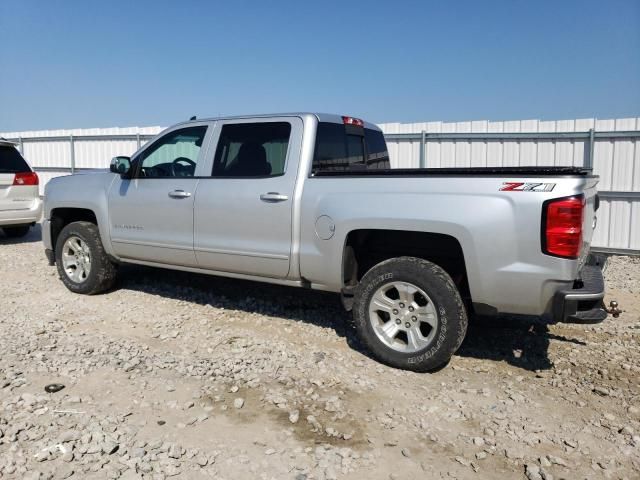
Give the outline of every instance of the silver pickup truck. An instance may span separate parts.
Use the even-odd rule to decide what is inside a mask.
[[[61,280],[73,292],[91,295],[112,288],[119,263],[131,263],[329,291],[339,293],[345,308],[352,311],[357,334],[377,359],[396,367],[425,372],[446,364],[465,337],[469,315],[515,314],[545,316],[549,321],[594,323],[605,319],[603,278],[600,269],[586,262],[598,209],[597,178],[584,170],[566,167],[417,169],[391,169],[383,133],[374,125],[353,117],[308,113],[220,118],[185,122],[168,128],[130,157],[114,157],[109,172],[56,178],[46,185],[43,239],[49,263],[56,264]]]

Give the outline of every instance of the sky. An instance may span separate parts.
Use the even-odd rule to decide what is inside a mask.
[[[0,131],[121,126],[169,125],[192,117],[298,111],[319,111],[357,116],[376,123],[393,122],[598,118],[640,117],[640,0],[375,1],[195,1],[152,1],[0,0]]]

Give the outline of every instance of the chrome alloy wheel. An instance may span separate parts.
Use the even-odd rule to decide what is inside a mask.
[[[369,320],[377,337],[388,347],[403,353],[415,353],[430,345],[436,334],[439,319],[435,305],[424,291],[418,287],[408,282],[394,281],[379,288],[371,298],[369,306]]]
[[[62,249],[62,258],[63,268],[68,278],[76,283],[83,283],[87,278],[91,269],[91,254],[88,245],[83,240],[76,236],[70,236],[65,242]]]

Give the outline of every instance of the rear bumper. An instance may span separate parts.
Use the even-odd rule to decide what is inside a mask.
[[[0,211],[0,227],[5,226],[11,226],[26,225],[36,223],[41,219],[43,206],[42,200],[38,198],[39,199],[34,200],[32,207],[30,209],[10,210],[6,210]]]
[[[574,281],[573,288],[557,291],[553,300],[553,310],[552,312],[553,320],[557,322],[574,323],[599,323],[606,319],[608,314],[604,307],[605,284],[601,268],[595,265],[585,265],[580,272],[580,278]]]

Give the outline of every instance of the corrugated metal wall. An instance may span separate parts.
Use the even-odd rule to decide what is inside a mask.
[[[138,148],[138,141],[136,136],[141,136],[140,145],[144,144],[149,136],[158,134],[164,127],[157,127],[104,128],[28,131],[0,133],[0,137],[16,140],[22,139],[20,147],[24,156],[37,171],[41,180],[40,187],[42,193],[46,183],[52,178],[68,174],[71,166],[71,148],[73,136],[74,163],[78,173],[82,173],[82,169],[108,169],[111,158],[118,155],[132,155]],[[116,136],[122,135],[132,137],[128,139],[109,139],[99,138],[107,135]],[[40,139],[48,137],[55,137],[47,140],[29,141],[36,138]]]
[[[474,142],[457,140],[453,141],[429,142],[425,150],[428,167],[512,166],[525,165],[567,165],[582,166],[585,158],[585,142],[559,141],[505,141]],[[385,134],[404,133],[419,133],[423,130],[427,133],[514,133],[527,132],[532,133],[585,132],[594,127],[593,118],[584,120],[554,121],[531,120],[498,122],[481,121],[448,123],[440,122],[410,123],[412,124],[390,123],[380,125]],[[388,142],[393,167],[418,167],[420,142]]]
[[[600,175],[601,207],[593,244],[603,250],[640,253],[640,149],[638,136],[629,138],[598,139],[593,146],[593,172]],[[108,168],[110,159],[117,155],[130,155],[151,136],[161,132],[161,127],[134,127],[14,132],[0,133],[3,138],[22,139],[21,147],[27,160],[36,168],[42,180],[41,189],[50,178],[70,173],[72,144],[76,171],[81,174],[83,169]],[[583,166],[589,158],[589,139],[494,139],[482,141],[460,138],[448,140],[430,140],[425,143],[423,161],[427,167],[566,165]],[[527,132],[538,133],[586,132],[593,128],[596,132],[625,131],[640,131],[640,118],[605,120],[585,119],[554,121],[529,120],[500,122],[476,121],[448,123],[443,122],[403,123],[388,123],[379,125],[388,136],[388,145],[393,167],[415,168],[420,165],[420,139],[396,139],[393,134],[464,134],[487,133],[503,134]],[[126,135],[128,139],[100,138],[108,135],[113,136]]]

